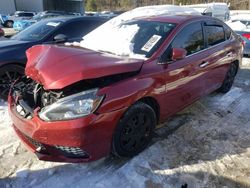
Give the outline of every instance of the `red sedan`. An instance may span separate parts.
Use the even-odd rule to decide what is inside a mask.
[[[110,28],[109,33],[103,33],[101,38],[91,42],[91,34],[78,46],[63,46],[41,45],[33,47],[27,51],[28,62],[26,69],[27,80],[25,85],[15,85],[9,95],[9,111],[13,122],[13,126],[20,139],[42,160],[52,161],[81,162],[96,160],[112,153],[121,157],[132,157],[144,150],[151,141],[152,134],[157,125],[165,121],[171,116],[202,97],[216,90],[225,93],[230,90],[242,59],[242,53],[243,47],[236,34],[224,23],[212,17],[180,15],[176,16],[158,16],[137,18],[120,23],[117,27]]]

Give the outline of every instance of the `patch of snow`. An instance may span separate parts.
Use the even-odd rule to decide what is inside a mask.
[[[148,17],[160,15],[164,15],[189,14],[200,15],[200,13],[190,8],[171,5],[159,5],[155,6],[140,7],[124,13],[112,19],[96,29],[88,34],[83,39],[80,43],[80,46],[86,48],[96,51],[103,51],[110,52],[117,55],[124,56],[128,56],[134,58],[144,59],[145,57],[138,55],[133,52],[133,45],[132,40],[134,36],[138,31],[138,27],[135,25],[125,25],[121,26],[121,24],[130,20],[141,17]],[[99,41],[95,42],[92,41]]]
[[[225,108],[231,104],[231,103],[235,101],[235,99],[236,99],[240,98],[243,94],[243,90],[242,89],[237,87],[233,87],[229,92],[224,95],[219,97],[219,100],[217,101],[218,105]]]
[[[21,169],[16,172],[16,177],[23,178],[27,178],[29,174],[30,170],[29,172],[29,169]]]
[[[231,22],[233,21],[230,21],[226,22],[227,24],[232,30],[237,31],[241,31],[247,29],[247,26],[241,22],[239,21]]]
[[[250,21],[250,14],[237,14],[239,15],[235,15],[231,16],[231,20],[232,20],[235,21],[233,20],[240,21],[238,20],[246,21]]]
[[[247,61],[242,61],[242,66],[248,66],[246,67],[250,66],[250,61],[249,60]]]
[[[55,169],[51,169],[48,171],[48,175],[51,176],[54,174],[55,174],[56,170]]]

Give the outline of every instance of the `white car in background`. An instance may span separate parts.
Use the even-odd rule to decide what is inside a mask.
[[[229,5],[225,3],[208,3],[206,4],[201,4],[185,5],[185,7],[193,8],[194,9],[202,14],[211,16],[219,19],[223,21],[226,21],[230,19],[230,14]]]
[[[243,13],[245,14],[238,14],[233,16],[232,15],[230,20],[226,22],[231,28],[234,31],[239,35],[241,36],[241,38],[244,42],[244,55],[250,56],[250,14]]]

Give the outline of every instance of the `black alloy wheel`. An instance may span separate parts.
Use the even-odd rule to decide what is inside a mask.
[[[8,96],[9,90],[13,82],[20,78],[24,75],[24,68],[20,66],[16,65],[6,65],[8,66],[0,67],[0,98],[6,100]]]
[[[224,93],[228,93],[226,92],[230,91],[231,88],[234,82],[235,77],[237,73],[237,65],[234,63],[233,62],[230,66],[225,78],[221,87],[219,90],[219,92]]]
[[[145,149],[150,142],[152,138],[153,132],[156,125],[156,116],[154,110],[148,105],[144,103],[138,102],[129,108],[129,109],[124,115],[118,124],[113,139],[113,145],[112,152],[116,155],[120,157],[132,157],[136,155]]]

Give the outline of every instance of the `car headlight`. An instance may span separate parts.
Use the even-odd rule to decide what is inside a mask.
[[[43,108],[39,114],[39,116],[42,120],[47,121],[52,121],[67,120],[74,119],[86,116],[92,113],[98,108],[102,101],[104,97],[105,96],[97,96],[96,94],[98,90],[99,89],[92,89],[94,90],[90,90],[75,94],[61,99],[51,105],[48,106]]]

